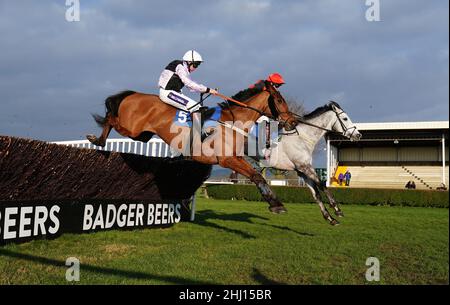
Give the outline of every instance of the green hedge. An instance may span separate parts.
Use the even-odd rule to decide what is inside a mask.
[[[349,188],[329,188],[336,200],[342,204],[371,205],[408,206],[421,207],[438,207],[449,208],[449,191],[407,190],[379,189]],[[253,201],[264,201],[256,187],[251,185],[208,185],[207,190],[208,196],[215,199],[231,199]],[[282,202],[291,203],[313,203],[315,202],[308,188],[304,187],[293,187],[273,186],[272,188]],[[326,200],[325,194],[321,196]]]

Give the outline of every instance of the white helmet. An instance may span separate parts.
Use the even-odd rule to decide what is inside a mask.
[[[186,52],[183,57],[183,60],[189,62],[201,62],[203,61],[201,55],[199,53],[194,50],[190,50]]]

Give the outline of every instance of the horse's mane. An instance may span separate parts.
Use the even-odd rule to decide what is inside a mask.
[[[321,115],[326,112],[332,110],[332,106],[334,106],[340,109],[342,109],[340,105],[336,102],[334,101],[330,101],[330,102],[323,106],[319,107],[311,112],[302,116],[306,119],[311,119]]]
[[[231,97],[231,98],[236,100],[240,102],[244,102],[248,100],[252,97],[262,92],[263,90],[262,88],[258,88],[254,87],[256,88],[248,88],[240,91]],[[222,109],[228,109],[230,105],[234,104],[231,102],[223,102],[218,104]]]

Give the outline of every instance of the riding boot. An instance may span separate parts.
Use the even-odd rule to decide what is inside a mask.
[[[209,108],[205,106],[202,106],[197,110],[191,113],[193,117],[193,122],[194,120],[194,116],[199,115],[201,116],[200,126],[201,130],[201,141],[203,141],[208,135],[203,130],[203,126],[205,122],[215,110],[213,108]]]

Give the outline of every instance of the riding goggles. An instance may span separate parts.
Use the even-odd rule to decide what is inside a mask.
[[[202,63],[199,61],[195,61],[191,63],[194,68],[196,68]]]

